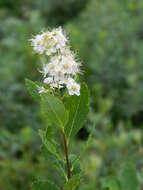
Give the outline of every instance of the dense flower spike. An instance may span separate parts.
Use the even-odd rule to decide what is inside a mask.
[[[62,88],[63,88],[67,87],[69,94],[70,95],[74,95],[74,94],[78,96],[80,95],[80,85],[74,80],[75,74],[76,76],[79,72],[80,63],[76,62],[74,53],[71,51],[68,45],[68,41],[61,27],[54,29],[51,31],[44,32],[35,36],[34,38],[30,40],[33,47],[34,51],[40,54],[43,54],[49,57],[49,63],[45,64],[42,71],[44,79],[43,81],[44,83],[49,85],[51,89]],[[43,88],[45,87],[41,87],[38,93],[42,93],[47,91]]]

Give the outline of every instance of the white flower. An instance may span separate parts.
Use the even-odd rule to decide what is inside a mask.
[[[80,85],[76,83],[74,83],[73,85],[72,83],[70,90],[69,88],[69,93],[70,95],[74,95],[74,94],[78,96],[80,95]]]
[[[43,70],[44,77],[48,76],[47,75],[47,74],[52,75],[54,75],[55,74],[56,64],[57,63],[51,62],[48,64],[44,65]]]
[[[62,64],[64,68],[65,72],[67,72],[68,74],[77,75],[75,74],[79,73],[79,69],[80,63],[77,63],[75,60],[75,54],[74,56],[73,52],[70,51],[68,47],[67,49],[63,50],[62,55],[63,53],[62,60]]]
[[[46,77],[46,75],[47,75],[49,71],[49,67],[47,63],[46,65],[43,66],[43,71],[40,72],[43,73],[44,77]]]
[[[54,75],[56,80],[60,80],[64,78],[64,73],[62,69],[61,65],[57,65],[55,68],[55,74]]]
[[[56,84],[57,83],[58,88],[62,88],[65,86],[63,86],[65,82],[65,76],[61,67],[62,66],[57,66],[55,70],[54,80]]]
[[[56,29],[55,29],[52,31],[53,35],[53,37],[56,43],[56,47],[57,49],[61,49],[61,48],[65,47],[67,40],[65,36],[61,27],[60,27]]]
[[[49,78],[45,78],[43,82],[46,84],[49,84],[52,89],[57,88],[63,88],[64,81],[63,83],[62,80],[57,80],[53,78],[55,77],[47,77]]]
[[[45,93],[49,90],[47,90],[42,86],[43,87],[38,87],[38,90],[40,94],[43,93]]]
[[[53,77],[47,77],[49,78],[45,78],[43,82],[46,84],[50,84],[53,83]]]
[[[75,61],[72,65],[72,74],[75,75],[78,73],[79,73],[79,63],[78,65]]]
[[[52,62],[48,64],[49,70],[48,71],[49,75],[54,75],[55,74],[55,70],[57,66],[56,63]]]
[[[75,81],[73,78],[67,78],[67,81],[66,79],[65,83],[68,89],[72,86],[70,85],[76,82]]]
[[[50,57],[50,62],[52,62],[56,64],[60,64],[59,63],[61,59],[61,55],[52,55],[54,56]]]
[[[43,45],[43,40],[42,42],[43,36],[39,34],[37,35],[32,39],[29,41],[31,41],[31,45],[33,46],[34,51],[40,54],[43,54],[45,49]]]
[[[54,47],[46,49],[46,55],[50,56],[51,54],[56,53],[57,49]]]
[[[61,62],[62,69],[65,74],[71,74],[72,72],[72,62],[69,61],[67,57],[63,56]]]
[[[74,95],[74,94],[78,96],[80,95],[80,85],[77,83],[71,78],[67,80],[67,88],[69,92],[70,95]]]

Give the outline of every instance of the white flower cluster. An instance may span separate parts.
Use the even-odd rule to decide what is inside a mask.
[[[80,95],[80,86],[74,79],[76,74],[78,74],[80,65],[79,63],[75,61],[75,57],[73,53],[70,49],[68,45],[68,41],[61,27],[57,28],[52,30],[53,31],[44,32],[35,36],[34,38],[30,40],[33,47],[34,51],[40,54],[44,54],[48,56],[49,56],[49,63],[48,63],[43,66],[43,70],[42,72],[44,76],[44,83],[49,85],[52,89],[58,88],[62,88],[67,87],[68,91],[70,95]],[[43,86],[41,89],[40,87],[39,93],[41,93],[46,92],[46,88],[45,91]]]

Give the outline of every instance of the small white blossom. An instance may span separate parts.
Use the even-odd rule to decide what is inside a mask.
[[[53,62],[52,62],[47,65],[48,69],[48,74],[52,76],[53,75],[55,75],[57,66],[57,64]]]
[[[52,31],[54,40],[56,41],[56,47],[57,49],[61,49],[61,48],[65,47],[67,41],[66,37],[65,37],[61,27],[60,27],[56,29],[55,29]]]
[[[61,55],[55,55],[51,57],[50,58],[50,62],[52,62],[56,64],[60,64],[59,63],[61,59]]]
[[[71,84],[76,82],[75,81],[74,79],[69,77],[68,79],[67,77],[66,83],[65,81],[67,88],[70,88]]]
[[[69,90],[69,94],[71,95],[75,95],[74,94],[78,96],[80,95],[80,85],[77,83],[71,78],[67,80],[67,89]]]
[[[40,54],[43,54],[45,49],[43,45],[43,41],[41,40],[43,40],[43,36],[39,34],[40,35],[36,35],[33,39],[29,40],[31,41],[31,45],[33,46],[34,51]]]
[[[65,74],[72,74],[72,62],[70,62],[70,61],[67,57],[63,56],[61,62],[62,69]]]
[[[56,81],[60,81],[63,80],[64,76],[64,73],[62,69],[61,65],[57,65],[55,69],[55,72],[54,76]]]
[[[46,93],[47,91],[43,86],[42,87],[38,87],[38,90],[40,94],[42,93]]]
[[[43,71],[40,72],[43,73],[43,74],[45,78],[49,71],[49,65],[48,64],[43,66]]]
[[[46,84],[50,84],[53,83],[53,77],[47,77],[49,78],[45,78],[43,82]]]
[[[79,65],[77,63],[73,63],[72,66],[72,74],[75,75],[78,73],[79,73],[80,69],[79,71]]]
[[[55,74],[56,64],[55,62],[50,62],[50,63],[43,66],[43,71],[42,72],[45,78],[49,73],[50,76]]]

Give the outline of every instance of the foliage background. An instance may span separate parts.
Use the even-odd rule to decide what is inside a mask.
[[[41,77],[38,71],[40,61],[38,56],[34,55],[31,48],[28,40],[33,35],[48,27],[54,27],[62,25],[68,34],[73,48],[77,53],[83,64],[83,73],[81,77],[83,81],[87,82],[91,95],[91,109],[88,121],[71,145],[71,151],[78,152],[87,137],[94,123],[96,126],[94,136],[89,149],[84,155],[81,161],[81,165],[86,175],[80,189],[92,190],[101,189],[102,178],[108,175],[118,176],[121,168],[128,162],[133,162],[139,182],[139,190],[143,189],[143,135],[142,131],[143,121],[143,38],[143,1],[141,0],[68,0],[16,0],[1,0],[0,5],[0,105],[0,190],[28,190],[33,180],[37,178],[52,178],[55,182],[60,184],[60,180],[56,173],[44,159],[41,155],[40,148],[41,142],[37,134],[37,130],[45,127],[40,116],[39,106],[29,96],[25,86],[24,79],[29,78],[33,80],[37,80]]]

